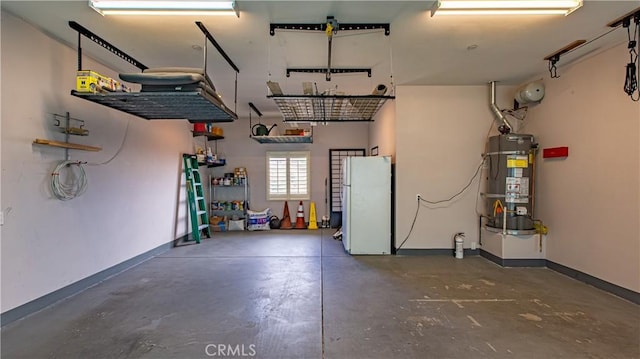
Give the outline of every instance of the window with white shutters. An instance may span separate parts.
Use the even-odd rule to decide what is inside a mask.
[[[305,200],[310,198],[310,157],[309,152],[305,151],[299,152],[267,152],[267,200]]]

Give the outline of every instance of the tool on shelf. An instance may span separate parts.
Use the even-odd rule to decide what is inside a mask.
[[[64,148],[65,150],[65,159],[59,163],[51,174],[50,186],[52,194],[58,199],[65,201],[73,199],[81,195],[86,191],[87,185],[87,177],[83,166],[88,162],[70,160],[69,149],[91,151],[101,151],[100,147],[91,146],[73,143],[69,142],[69,135],[84,136],[88,135],[88,130],[83,128],[85,121],[69,117],[71,113],[67,112],[63,115],[53,114],[54,118],[54,125],[62,131],[65,135],[65,141],[63,142],[36,138],[33,142],[33,144]],[[71,127],[71,121],[80,123],[79,127]],[[63,127],[61,119],[65,120]]]
[[[254,124],[252,118],[252,110],[249,113],[249,137],[262,144],[269,143],[313,143],[313,126],[310,126],[310,131],[301,130],[294,135],[293,135],[288,132],[292,130],[285,130],[286,135],[277,135],[277,133],[271,134],[271,132],[278,124],[273,124],[270,128],[260,122]],[[253,103],[249,102],[249,107],[257,114],[259,118],[263,116]]]
[[[219,127],[213,126],[210,124],[206,124],[194,123],[193,132],[193,137],[202,137],[204,140],[204,147],[196,146],[196,155],[198,158],[198,162],[200,166],[215,167],[220,167],[226,165],[226,160],[218,157],[218,140],[224,139],[223,133],[223,129]],[[208,145],[209,140],[214,142],[214,147],[213,151]]]
[[[89,134],[89,130],[84,127],[86,121],[70,117],[68,112],[64,117],[63,115],[53,114],[54,118],[54,125],[59,128],[62,133],[79,136],[86,136]],[[60,120],[65,119],[65,125],[63,126]],[[73,124],[77,123],[79,127],[72,126],[72,122]]]
[[[84,121],[70,117],[70,113],[66,112],[64,116],[63,115],[53,114],[54,118],[54,125],[61,130],[61,132],[65,134],[65,138],[64,142],[37,138],[32,142],[35,144],[63,148],[65,149],[65,160],[70,160],[68,149],[91,151],[99,151],[103,150],[99,147],[78,144],[69,142],[69,135],[80,136],[87,136],[89,132],[88,130],[84,128]],[[80,123],[79,127],[72,127],[71,125],[72,121]],[[62,126],[61,119],[64,119],[64,126]]]
[[[252,135],[255,136],[269,136],[272,129],[278,125],[274,123],[271,127],[267,127],[267,126],[261,123],[259,123],[252,126]]]
[[[200,243],[202,233],[211,239],[211,234],[209,224],[209,219],[206,207],[204,192],[200,174],[198,168],[198,162],[195,155],[185,154],[183,156],[186,181],[191,224],[192,230],[192,238],[196,243]]]

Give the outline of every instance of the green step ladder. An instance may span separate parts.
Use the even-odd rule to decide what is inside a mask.
[[[189,208],[192,231],[192,238],[196,243],[200,243],[201,235],[203,232],[208,238],[212,238],[209,225],[209,221],[201,177],[198,168],[197,156],[183,153],[184,167],[186,180]]]

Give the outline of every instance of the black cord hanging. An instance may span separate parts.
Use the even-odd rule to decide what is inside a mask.
[[[627,64],[625,77],[624,92],[634,101],[640,101],[640,90],[638,87],[638,75],[640,72],[640,63],[638,59],[638,54],[639,48],[638,39],[640,36],[640,14],[633,15],[635,26],[632,36],[631,25],[631,17],[623,20],[622,27],[627,28],[628,38],[628,46],[630,57],[630,62]]]
[[[550,77],[553,78],[558,78],[561,76],[557,75],[557,69],[556,64],[559,60],[559,56],[556,55],[556,56],[551,57],[549,60],[549,69]]]
[[[580,47],[584,45],[587,41],[583,39],[579,40],[576,40],[562,48],[547,56],[543,59],[548,61],[549,65],[549,72],[551,78],[557,78],[561,77],[557,74],[557,69],[556,64],[560,59],[561,55],[569,53]]]

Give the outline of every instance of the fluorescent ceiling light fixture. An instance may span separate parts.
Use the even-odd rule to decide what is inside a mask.
[[[540,10],[502,10],[488,9],[480,12],[477,10],[463,10],[437,11],[435,15],[442,16],[450,16],[473,15],[562,15],[566,14],[566,10],[548,10],[544,9]]]
[[[139,0],[135,1],[125,0],[89,0],[89,6],[103,15],[235,15],[239,16],[235,1],[199,0],[201,1],[177,1],[161,0],[157,1],[147,0]]]
[[[432,16],[437,15],[554,15],[558,14],[567,15],[581,7],[584,1],[580,0],[495,0],[491,1],[477,0],[473,1],[455,0],[438,0],[431,11]]]

